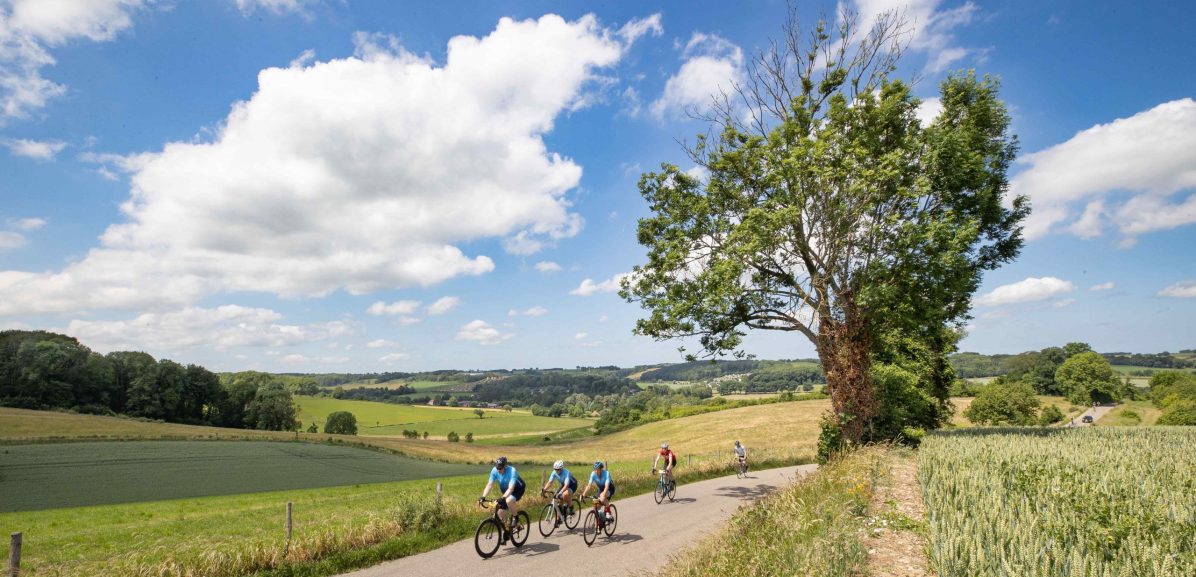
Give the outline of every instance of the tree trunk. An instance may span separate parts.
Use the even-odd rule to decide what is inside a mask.
[[[842,319],[828,314],[819,320],[818,346],[820,359],[830,393],[834,415],[845,438],[854,445],[866,441],[865,435],[868,425],[875,413],[876,405],[874,390],[869,373],[871,361],[871,340],[866,321],[854,300],[850,297],[841,299]]]

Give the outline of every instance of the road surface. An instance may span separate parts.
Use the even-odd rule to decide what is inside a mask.
[[[581,523],[571,532],[562,525],[549,538],[543,538],[536,527],[537,512],[529,511],[533,526],[527,542],[519,550],[505,544],[491,559],[482,560],[475,551],[472,537],[429,552],[392,561],[344,575],[342,577],[524,577],[531,575],[554,575],[563,572],[609,576],[625,575],[655,568],[705,535],[718,530],[743,503],[756,499],[815,469],[815,464],[750,472],[746,479],[737,479],[734,475],[677,486],[676,501],[656,504],[651,493],[615,501],[619,519],[613,537],[599,536],[592,547],[587,547],[581,537]],[[486,513],[479,509],[478,522]]]
[[[1088,409],[1078,416],[1072,419],[1071,422],[1076,426],[1089,426],[1094,424],[1107,413],[1117,407],[1115,404],[1108,404],[1106,405],[1099,405]],[[1091,423],[1083,423],[1083,417],[1091,415],[1094,421]]]

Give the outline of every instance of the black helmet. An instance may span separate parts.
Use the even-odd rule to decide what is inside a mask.
[[[507,457],[503,456],[498,456],[494,461],[494,466],[500,468],[506,466],[508,461]]]

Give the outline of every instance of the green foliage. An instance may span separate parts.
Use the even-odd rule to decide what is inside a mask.
[[[1196,398],[1196,375],[1178,371],[1161,371],[1151,376],[1149,381],[1150,393],[1150,398],[1156,405],[1161,407],[1166,398],[1174,394],[1188,398]]]
[[[972,403],[964,412],[964,416],[974,423],[982,425],[1008,425],[1023,426],[1039,423],[1038,414],[1039,401],[1035,396],[1035,390],[1022,381],[1004,384],[991,384],[983,388]]]
[[[1096,402],[1120,401],[1126,394],[1121,381],[1103,356],[1094,352],[1083,352],[1065,360],[1056,372],[1055,378],[1065,396],[1074,404],[1090,404]]]
[[[950,364],[960,378],[970,378],[996,376],[1007,373],[1004,363],[1010,355],[984,355],[972,352],[960,352],[949,356]]]
[[[356,435],[358,430],[357,425],[357,419],[353,413],[346,411],[337,411],[328,415],[325,422],[324,432],[330,434]]]
[[[1154,577],[1196,576],[1196,513],[1190,505],[1196,501],[1196,483],[1192,482],[1196,461],[1196,429],[1087,427],[1072,429],[964,430],[928,435],[919,450],[919,480],[927,509],[929,553],[938,575],[978,577],[1027,577],[1148,575]]]
[[[450,431],[446,437],[449,442],[460,442],[460,437],[455,431]]]
[[[1056,406],[1052,404],[1043,407],[1038,420],[1038,424],[1042,426],[1049,426],[1061,422],[1065,417],[1061,410]],[[1136,418],[1137,414],[1127,410],[1122,413],[1127,417],[1131,415]]]
[[[319,432],[318,425],[313,421],[306,430],[306,432],[311,433],[317,433]]]
[[[297,412],[291,392],[281,384],[273,383],[258,389],[252,401],[246,406],[245,417],[247,424],[252,423],[254,428],[261,430],[287,431],[297,429]]]
[[[820,465],[824,465],[837,457],[850,447],[849,441],[845,437],[842,432],[839,419],[827,414],[820,418],[820,433],[817,445],[817,461]]]
[[[904,431],[914,428],[923,430],[937,428],[941,419],[940,404],[920,384],[917,374],[896,365],[878,363],[872,366],[871,377],[876,390],[876,397],[879,402],[879,409],[870,424],[869,438],[880,439],[912,440]]]
[[[951,386],[949,390],[949,396],[954,397],[973,397],[977,395],[982,387],[964,379],[957,379]]]
[[[1176,398],[1173,395],[1155,424],[1162,425],[1196,426],[1196,398]]]
[[[467,432],[467,433],[464,439],[466,443],[473,443],[474,441],[474,437],[472,432]]]

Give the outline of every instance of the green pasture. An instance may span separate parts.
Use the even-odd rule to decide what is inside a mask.
[[[475,436],[486,435],[552,434],[557,431],[590,426],[594,421],[588,419],[540,417],[518,410],[509,412],[499,409],[484,409],[484,417],[479,419],[472,408],[457,408],[418,406],[317,397],[297,396],[296,401],[300,408],[299,418],[305,426],[314,421],[322,427],[329,414],[336,411],[348,411],[356,415],[359,435],[399,436],[405,430],[427,431],[431,436],[442,438],[450,432],[456,432],[462,437],[471,431]]]
[[[368,449],[301,442],[232,441],[146,441],[11,445],[0,448],[0,512],[7,512],[283,490],[385,482],[464,474],[475,471],[478,467],[417,460]]]

